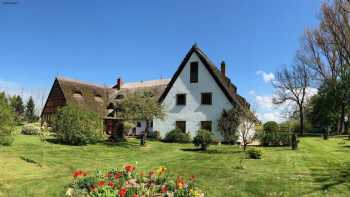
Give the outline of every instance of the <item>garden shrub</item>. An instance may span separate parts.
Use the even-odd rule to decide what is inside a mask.
[[[57,140],[62,143],[74,145],[85,145],[91,143],[95,143],[102,139],[103,135],[103,126],[101,117],[97,114],[93,112],[86,111],[77,107],[73,106],[66,106],[59,109],[53,125],[53,130],[56,134]]]
[[[28,135],[38,135],[40,131],[40,127],[37,126],[32,124],[29,124],[25,125],[22,127],[21,134]]]
[[[13,145],[11,144],[14,142],[14,138],[11,134],[5,133],[0,133],[0,145],[7,146]]]
[[[248,151],[246,153],[248,158],[251,159],[261,159],[262,155],[262,151],[258,149],[254,149],[254,148],[252,149],[248,149]]]
[[[181,129],[175,129],[166,134],[166,135],[163,141],[171,143],[189,143],[191,140],[191,138],[189,134],[188,133],[184,133]]]
[[[79,196],[94,196],[133,197],[139,197],[143,196],[152,197],[168,196],[179,197],[204,197],[203,192],[197,188],[195,178],[193,175],[187,180],[186,180],[179,176],[174,180],[170,179],[170,177],[175,177],[169,175],[166,167],[159,167],[158,169],[152,170],[145,174],[142,172],[137,174],[135,166],[128,164],[126,164],[123,169],[111,169],[99,170],[95,173],[90,175],[84,171],[78,170],[73,173],[73,181],[66,192],[66,196],[74,197]]]
[[[259,133],[257,138],[260,140],[261,145],[266,146],[290,146],[291,144],[290,138],[290,134],[286,132],[268,132],[264,131],[260,133]]]
[[[196,146],[200,146],[202,150],[207,150],[207,148],[213,141],[213,137],[211,132],[206,130],[201,129],[199,130],[198,131],[197,135],[193,140],[193,144]]]
[[[14,114],[11,108],[8,103],[4,93],[0,93],[0,145],[9,146],[13,143],[14,139],[14,138],[12,135],[12,133],[14,129],[15,123],[14,118]]]

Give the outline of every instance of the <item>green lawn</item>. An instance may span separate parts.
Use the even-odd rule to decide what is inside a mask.
[[[186,145],[176,144],[167,144],[159,142],[148,142],[147,147],[140,147],[135,139],[119,145],[111,145],[101,144],[77,147],[50,143],[44,144],[39,141],[38,137],[18,135],[12,147],[0,147],[0,196],[62,196],[74,170],[80,169],[92,172],[98,168],[105,168],[120,167],[126,163],[137,163],[138,169],[145,170],[164,165],[174,174],[188,177],[192,175],[198,176],[198,184],[208,197],[215,196],[350,196],[350,142],[339,138],[326,141],[319,138],[302,138],[299,151],[293,151],[286,148],[263,148],[263,160],[244,160],[244,169],[239,169],[239,160],[243,156],[238,146],[211,146],[207,152],[183,151],[194,147],[190,144]],[[21,156],[40,162],[41,166],[21,160]]]

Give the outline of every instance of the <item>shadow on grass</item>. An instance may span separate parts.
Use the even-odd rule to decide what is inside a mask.
[[[350,162],[346,162],[342,164],[336,164],[338,165],[327,167],[329,168],[315,169],[311,169],[311,175],[315,181],[321,184],[320,190],[328,190],[332,188],[343,184],[350,189]]]
[[[95,144],[103,144],[103,145],[119,147],[130,148],[141,147],[139,143],[137,142],[131,142],[126,140],[124,141],[115,141],[105,140],[97,143]],[[64,143],[59,140],[55,138],[51,138],[46,140],[48,143],[55,144],[71,146],[86,146],[84,145],[75,145]]]
[[[235,154],[242,153],[242,151],[234,151],[222,150],[212,149],[204,150],[197,148],[185,148],[180,150],[183,150],[181,151],[190,152],[194,152],[206,154]]]
[[[131,148],[140,147],[142,146],[138,143],[140,142],[132,142],[125,140],[127,141],[119,141],[115,142],[111,141],[107,140],[109,141],[105,141],[101,143],[108,146],[122,147],[125,148]]]

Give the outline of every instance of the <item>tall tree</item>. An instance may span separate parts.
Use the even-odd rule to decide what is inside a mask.
[[[141,139],[140,144],[143,145],[145,144],[146,137],[149,131],[151,122],[156,118],[162,119],[165,115],[163,106],[160,104],[158,102],[151,92],[143,92],[141,93],[135,93],[127,95],[125,99],[121,102],[122,114],[122,116],[124,120],[133,121],[145,121],[146,123],[145,130],[141,135]]]
[[[35,104],[33,99],[31,95],[26,104],[25,112],[25,116],[27,120],[27,121],[31,122],[35,121],[36,117],[35,112]]]
[[[346,109],[350,104],[349,100],[350,88],[347,81],[349,80],[350,70],[350,3],[348,0],[335,0],[331,3],[323,3],[321,10],[322,11],[320,24],[318,28],[314,30],[307,30],[306,35],[305,44],[303,48],[304,52],[304,59],[310,68],[314,71],[316,80],[320,81],[320,85],[325,86],[329,86],[329,90],[335,91],[337,95],[337,111],[339,112],[337,129],[339,133],[343,130],[345,118]]]
[[[276,78],[273,82],[273,85],[276,90],[276,95],[273,99],[274,104],[281,104],[289,101],[295,104],[298,110],[300,123],[300,134],[303,135],[304,131],[304,109],[307,99],[307,91],[311,84],[310,73],[306,65],[301,59],[297,56],[295,63],[289,68],[285,67],[280,70],[276,72]]]
[[[25,107],[24,107],[22,98],[20,97],[22,96],[17,95],[10,97],[10,104],[12,108],[15,113],[16,117],[16,121],[21,121],[23,119],[23,115]]]

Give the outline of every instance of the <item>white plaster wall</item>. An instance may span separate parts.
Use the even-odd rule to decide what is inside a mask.
[[[163,120],[154,119],[154,130],[159,131],[162,137],[164,137],[166,133],[174,129],[176,121],[186,121],[186,132],[189,132],[193,138],[200,127],[200,121],[212,121],[212,129],[214,134],[218,140],[223,139],[217,129],[217,121],[221,115],[223,108],[227,110],[232,108],[232,105],[229,101],[204,65],[195,53],[193,53],[189,60],[177,79],[163,102],[167,114]],[[190,83],[190,64],[193,60],[198,62],[198,83]],[[201,92],[212,92],[212,105],[201,105]],[[185,92],[186,96],[186,105],[176,105],[176,94],[180,94]]]
[[[134,127],[136,128],[136,135],[138,135],[142,134],[145,130],[146,125],[146,121],[142,121],[140,127],[136,127],[138,126]],[[133,129],[130,129],[129,131],[129,135],[132,135],[133,133]],[[153,132],[153,127],[150,127],[149,130],[149,132]]]

